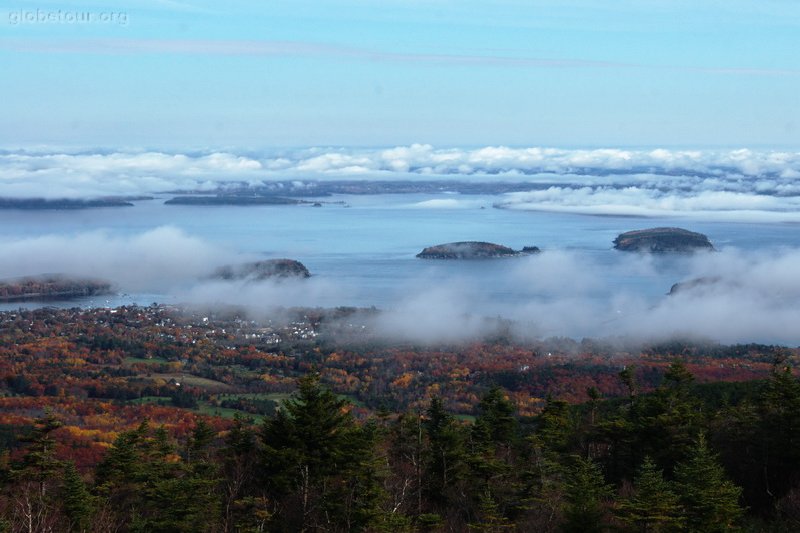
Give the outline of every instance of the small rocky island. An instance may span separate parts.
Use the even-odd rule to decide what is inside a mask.
[[[55,274],[11,279],[0,281],[0,301],[5,302],[38,301],[52,301],[65,300],[107,294],[111,292],[111,284],[102,280],[74,278],[63,275]]]
[[[736,280],[726,279],[720,276],[705,276],[673,284],[667,296],[673,296],[681,294],[694,294],[701,295],[713,291],[718,291],[723,290],[728,291],[739,288],[741,285]]]
[[[475,241],[462,241],[442,244],[425,248],[415,257],[426,259],[482,259],[489,258],[510,257],[537,253],[540,251],[538,247],[532,246],[526,246],[522,250],[517,251],[505,246],[492,243]]]
[[[679,228],[665,227],[630,231],[620,234],[614,241],[614,249],[625,251],[660,253],[667,253],[678,252],[683,253],[704,250],[713,251],[714,247],[706,235]]]
[[[309,271],[301,262],[290,259],[271,259],[235,265],[227,265],[219,268],[210,276],[214,279],[229,280],[237,280],[260,281],[272,278],[306,278],[310,277]]]

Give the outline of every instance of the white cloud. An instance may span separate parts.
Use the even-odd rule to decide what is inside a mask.
[[[617,149],[571,150],[539,147],[517,148],[498,146],[472,149],[436,148],[426,143],[383,149],[312,148],[258,156],[219,152],[203,154],[173,154],[160,152],[120,153],[0,153],[0,197],[76,197],[142,194],[179,189],[210,190],[230,182],[254,184],[278,180],[393,179],[403,180],[442,179],[530,182],[534,190],[506,195],[497,201],[502,207],[592,214],[654,216],[691,216],[731,220],[800,221],[800,152],[747,150],[629,150]]]
[[[49,197],[53,198],[137,194],[180,188],[207,188],[216,186],[213,182],[231,180],[249,180],[260,175],[263,163],[253,159],[228,153],[213,153],[197,156],[151,152],[138,153],[84,154],[32,154],[20,153],[0,154],[0,196],[11,197]]]
[[[442,198],[426,200],[409,205],[408,207],[414,209],[474,209],[480,207],[485,207],[486,202],[480,200],[468,199],[461,197],[455,198]]]

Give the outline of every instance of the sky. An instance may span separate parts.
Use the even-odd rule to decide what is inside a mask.
[[[50,146],[127,149],[228,150],[316,146],[382,147],[421,143],[441,147],[507,146],[798,149],[800,143],[800,3],[795,0],[553,0],[459,0],[272,0],[268,1],[134,0],[125,3],[9,0],[0,11],[0,150]]]

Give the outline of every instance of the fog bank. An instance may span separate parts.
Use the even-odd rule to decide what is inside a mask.
[[[368,328],[378,336],[422,342],[457,342],[508,332],[522,339],[557,336],[657,340],[674,336],[708,338],[725,343],[760,342],[800,345],[800,249],[791,248],[754,251],[724,248],[719,252],[672,256],[632,254],[614,251],[548,250],[533,256],[495,260],[477,264],[479,268],[466,269],[458,262],[444,263],[392,290],[391,295],[372,293],[354,278],[317,275],[311,265],[311,279],[272,279],[259,282],[213,280],[208,277],[218,266],[266,258],[258,255],[239,253],[168,226],[125,237],[101,231],[75,234],[3,239],[0,260],[0,278],[49,273],[61,273],[109,280],[120,292],[162,294],[172,301],[208,306],[239,305],[261,316],[281,308],[304,307],[368,306],[375,301],[383,301],[382,312],[368,318]],[[704,280],[668,296],[672,283],[700,278]]]

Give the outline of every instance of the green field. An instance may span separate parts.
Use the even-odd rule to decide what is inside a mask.
[[[165,364],[169,362],[169,361],[163,358],[156,358],[158,357],[150,358],[145,358],[133,357],[129,356],[124,358],[124,364],[129,365],[137,364],[158,365]]]
[[[291,397],[291,393],[222,393],[215,395],[215,398],[220,400],[227,399],[239,399],[262,400],[269,400],[277,402],[280,402]]]
[[[173,380],[184,385],[206,389],[212,392],[224,392],[232,389],[233,387],[225,383],[218,381],[189,374],[175,373],[158,373],[147,376],[151,379],[156,379],[160,378],[166,381]]]

